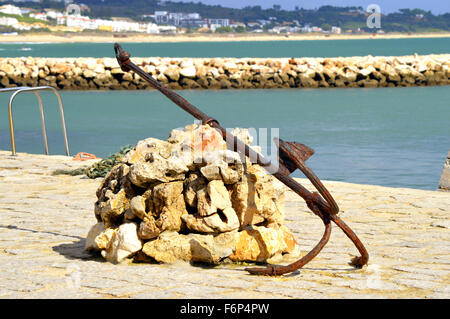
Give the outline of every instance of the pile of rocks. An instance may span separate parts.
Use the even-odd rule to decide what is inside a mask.
[[[105,259],[116,264],[130,257],[165,263],[171,263],[177,260],[218,264],[225,260],[262,262],[284,254],[299,255],[298,246],[291,232],[283,225],[284,185],[267,173],[259,166],[241,158],[238,153],[228,150],[221,134],[210,126],[193,124],[179,130],[173,130],[167,141],[150,138],[140,141],[123,159],[122,163],[114,167],[104,179],[97,191],[98,200],[95,204],[95,216],[98,222],[88,233],[86,241],[86,250],[100,251]],[[247,129],[234,129],[233,134],[250,145],[252,139]]]
[[[141,67],[162,83],[174,89],[272,88],[363,87],[378,87],[444,85],[450,84],[450,54],[437,55],[392,57],[383,57],[313,58],[141,58],[132,58],[133,62]],[[151,87],[136,74],[122,72],[114,58],[42,58],[24,57],[22,58],[0,58],[0,87],[51,85],[60,89],[78,90],[109,89],[146,89]]]

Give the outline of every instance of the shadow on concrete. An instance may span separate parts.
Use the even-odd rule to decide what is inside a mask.
[[[46,231],[34,230],[35,229],[24,228],[13,225],[0,225],[0,228],[9,229],[15,230],[24,231],[35,233],[48,234],[56,236],[60,236],[73,238],[77,239],[81,239],[83,238],[79,236],[67,235],[59,233]]]
[[[99,261],[104,262],[104,259],[99,254],[95,254],[85,251],[85,239],[79,236],[71,235],[48,231],[44,231],[20,227],[13,225],[0,225],[0,228],[29,232],[39,234],[47,234],[55,236],[59,236],[71,238],[78,240],[71,243],[66,243],[51,247],[54,251],[62,255],[68,259],[75,260],[73,259],[90,260],[95,260]]]
[[[72,260],[91,260],[101,262],[106,262],[99,253],[92,253],[85,250],[85,238],[80,238],[79,240],[71,243],[66,243],[57,245],[52,247],[53,251],[57,252],[66,258]]]

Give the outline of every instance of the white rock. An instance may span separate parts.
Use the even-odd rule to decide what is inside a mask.
[[[108,228],[100,234],[95,238],[95,242],[97,246],[100,250],[108,249],[110,247],[112,239],[115,233],[116,229]]]
[[[185,173],[189,170],[183,159],[178,157],[164,158],[156,153],[151,153],[149,156],[148,161],[144,162],[138,162],[132,165],[130,169],[130,181],[137,186],[144,187],[149,183],[158,181],[161,182],[167,182],[179,180],[183,180],[185,177]]]
[[[359,73],[360,74],[364,76],[368,76],[372,73],[376,71],[376,69],[372,66],[370,66],[366,68],[360,70]]]
[[[207,186],[207,191],[211,201],[211,204],[217,208],[218,209],[223,210],[227,208],[232,206],[231,201],[229,195],[229,193],[224,184],[223,181],[219,180],[215,180],[210,182],[209,182]]]
[[[182,68],[180,71],[180,75],[182,75],[184,77],[191,78],[195,78],[196,74],[196,70],[195,66],[187,66],[189,67]]]
[[[102,251],[102,256],[110,262],[115,263],[119,263],[128,257],[132,255],[138,251],[142,249],[142,243],[137,234],[137,225],[134,223],[125,223],[120,226],[116,231],[113,236],[112,241],[109,248]]]
[[[88,250],[100,250],[98,246],[95,241],[96,237],[100,234],[106,229],[104,224],[102,223],[104,222],[98,222],[98,223],[91,227],[86,238],[85,245],[85,249]]]

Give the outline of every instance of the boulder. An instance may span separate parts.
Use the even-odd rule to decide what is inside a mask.
[[[293,251],[295,247],[295,240],[290,233],[280,229],[261,227],[254,226],[239,232],[235,251],[228,257],[232,260],[239,261],[247,261],[262,262],[280,253],[288,253]]]
[[[222,234],[216,236],[210,235],[189,234],[185,235],[174,232],[167,231],[160,235],[157,240],[147,242],[142,249],[143,253],[161,263],[173,263],[180,260],[187,262],[202,262],[212,264],[217,264],[225,258],[231,255],[234,249],[236,233]]]
[[[181,76],[188,78],[195,78],[196,74],[196,70],[195,66],[191,65],[193,66],[188,66],[183,68],[179,71]]]
[[[109,188],[105,193],[104,197],[107,201],[96,202],[96,214],[99,215],[106,227],[112,227],[120,223],[124,213],[129,208],[130,202],[126,195],[125,189],[121,189],[118,193],[114,193]]]
[[[85,242],[85,249],[88,250],[100,250],[98,246],[95,241],[96,237],[106,230],[105,226],[103,222],[98,222],[98,223],[93,226],[92,226],[87,235]]]
[[[149,154],[146,158],[148,160],[135,163],[130,168],[130,181],[135,185],[143,188],[154,182],[169,182],[179,180],[184,180],[185,174],[188,170],[188,168],[182,159],[178,158],[165,158],[158,153],[154,152]]]
[[[107,248],[101,252],[102,256],[108,261],[112,263],[119,263],[142,249],[142,243],[137,234],[137,225],[134,223],[126,223],[119,226],[119,228],[115,231]]]
[[[170,66],[164,71],[164,75],[171,80],[176,82],[177,81],[179,80],[180,76],[180,71],[178,67],[174,66]]]

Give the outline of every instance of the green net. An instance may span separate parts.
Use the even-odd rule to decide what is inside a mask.
[[[107,174],[113,167],[121,162],[123,157],[131,150],[134,148],[130,145],[128,145],[121,148],[120,151],[111,155],[107,158],[95,163],[89,167],[85,170],[85,174],[90,178],[105,177]]]
[[[94,179],[100,177],[105,177],[110,170],[117,164],[121,163],[122,159],[129,151],[133,149],[132,145],[128,145],[121,148],[119,152],[113,154],[108,157],[97,162],[88,167],[83,167],[71,170],[60,169],[53,171],[52,175],[69,175],[73,176],[80,175],[86,175],[90,178]]]

